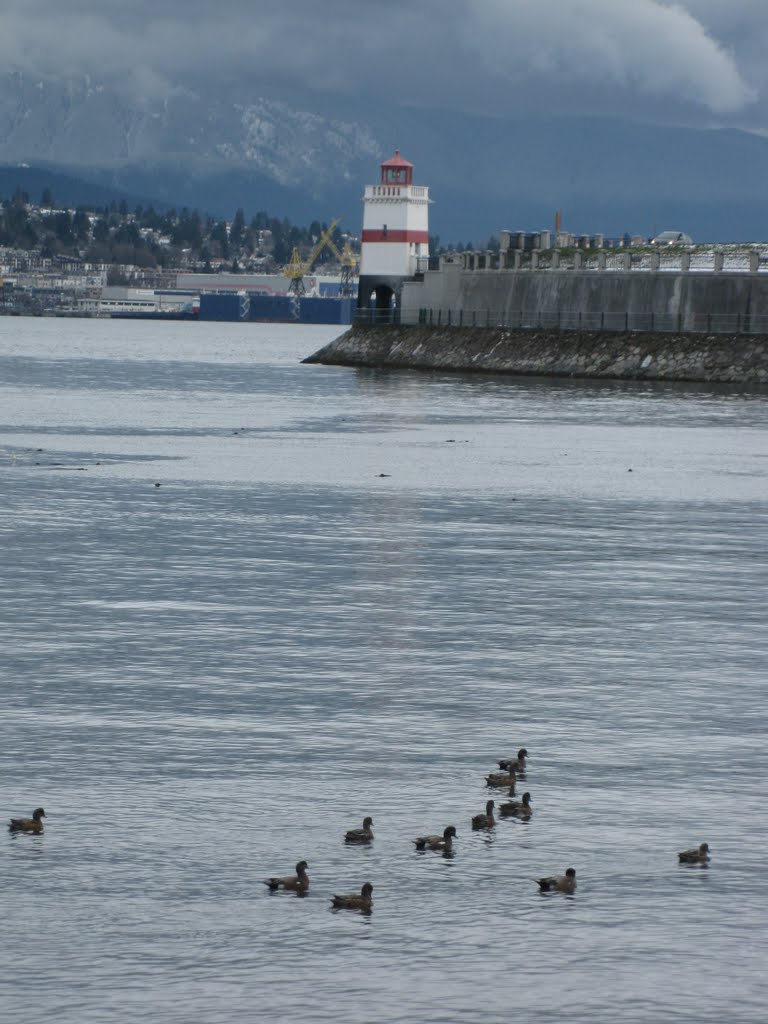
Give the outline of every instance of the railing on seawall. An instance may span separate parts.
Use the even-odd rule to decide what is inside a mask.
[[[353,322],[356,324],[367,325],[382,325],[406,323],[414,325],[422,322],[418,315],[415,319],[405,320],[401,320],[401,311],[396,308],[384,309],[368,308],[354,310]]]
[[[601,331],[612,332],[735,334],[768,335],[768,315],[744,313],[694,313],[674,314],[650,312],[510,311],[423,308],[415,311],[365,309],[355,310],[355,324],[457,327],[491,327],[518,330],[551,330],[597,332]]]

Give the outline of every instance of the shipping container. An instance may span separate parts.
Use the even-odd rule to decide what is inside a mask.
[[[200,297],[200,319],[205,321],[252,322],[265,322],[329,324],[345,325],[352,323],[353,303],[352,298],[293,297],[285,295],[268,295],[253,293],[239,295],[202,293]]]

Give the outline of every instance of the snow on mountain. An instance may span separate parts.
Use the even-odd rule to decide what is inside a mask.
[[[556,210],[562,211],[564,228],[578,234],[654,234],[667,225],[676,225],[700,241],[748,241],[768,236],[768,210],[763,201],[768,165],[768,139],[745,131],[643,123],[620,118],[515,116],[493,117],[446,109],[397,106],[388,95],[360,97],[352,91],[340,97],[305,88],[277,95],[251,92],[244,81],[224,88],[169,85],[141,78],[104,81],[83,75],[54,79],[13,72],[0,76],[0,163],[49,167],[124,193],[231,217],[239,206],[251,214],[260,209],[299,222],[342,215],[349,230],[360,228],[363,185],[376,180],[379,161],[398,147],[416,166],[417,180],[431,188],[430,229],[447,241],[482,242],[502,228],[534,230],[552,226]]]
[[[282,185],[313,188],[341,180],[354,180],[381,157],[383,149],[369,128],[352,122],[325,118],[313,112],[292,109],[288,104],[259,97],[243,102],[201,95],[181,87],[154,99],[83,76],[60,80],[31,79],[16,71],[0,78],[0,162],[43,162],[71,168],[105,168],[128,163],[177,164],[182,157],[192,168],[254,170]]]

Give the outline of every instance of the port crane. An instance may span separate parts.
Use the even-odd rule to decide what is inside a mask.
[[[341,252],[331,236],[342,217],[338,217],[323,231],[306,260],[302,261],[297,247],[293,248],[291,258],[283,271],[284,276],[290,280],[288,293],[297,298],[305,294],[306,290],[304,279],[320,254],[325,248],[329,248],[341,265],[340,295],[345,296],[352,294],[352,280],[357,264],[357,259],[352,250],[348,239]]]

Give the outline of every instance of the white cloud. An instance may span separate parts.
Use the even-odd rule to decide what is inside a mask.
[[[467,38],[476,42],[477,54],[496,75],[522,86],[531,75],[548,79],[549,87],[568,89],[584,84],[645,95],[654,99],[668,98],[700,106],[719,114],[741,110],[756,97],[743,78],[735,60],[686,9],[654,0],[549,0],[545,5],[526,0],[488,0],[473,7],[472,17],[478,28],[467,33]]]
[[[342,0],[294,0],[292,4],[239,0],[225,0],[216,5],[197,0],[155,2],[111,0],[4,0],[0,21],[0,59],[5,68],[18,67],[41,74],[58,72],[137,76],[144,91],[159,90],[181,77],[199,83],[229,77],[279,89],[293,87],[364,96],[390,97],[393,105],[406,102],[524,113],[531,108],[606,113],[629,109],[638,116],[663,117],[671,107],[725,118],[747,112],[758,94],[768,90],[768,76],[759,57],[768,41],[768,2],[759,0],[682,0],[677,4],[653,0],[390,0],[385,6]]]

